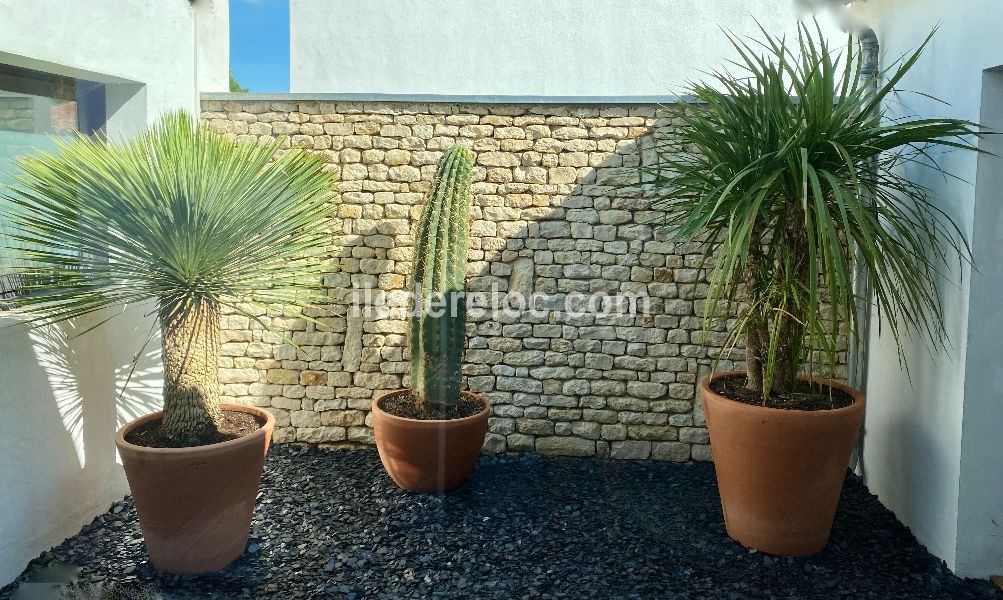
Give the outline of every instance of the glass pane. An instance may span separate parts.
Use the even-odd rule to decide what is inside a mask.
[[[103,130],[105,123],[105,89],[101,83],[76,79],[0,64],[0,185],[6,183],[18,157],[44,151],[56,151],[58,139],[71,137],[79,132],[91,135]],[[11,227],[6,217],[9,213],[9,201],[0,198],[0,300],[9,299],[16,295],[17,283],[13,268],[22,263],[18,244],[10,237]]]

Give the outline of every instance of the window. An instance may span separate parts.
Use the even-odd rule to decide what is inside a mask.
[[[18,157],[44,150],[54,150],[56,138],[73,136],[77,132],[93,135],[103,131],[106,119],[106,103],[105,86],[97,82],[50,74],[8,65],[0,64],[0,185],[4,182]],[[18,283],[15,267],[24,263],[16,242],[11,237],[11,228],[6,216],[10,207],[0,198],[0,307],[17,295]]]

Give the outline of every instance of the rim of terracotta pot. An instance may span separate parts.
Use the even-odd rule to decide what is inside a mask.
[[[749,404],[732,399],[717,393],[710,388],[710,383],[716,380],[747,375],[744,371],[724,371],[726,372],[715,373],[703,378],[700,383],[701,392],[730,403],[738,410],[746,410],[750,412],[778,412],[786,414],[794,414],[808,418],[824,418],[828,416],[856,411],[866,404],[866,398],[863,392],[841,382],[825,378],[813,376],[801,376],[800,379],[822,384],[842,391],[850,395],[853,399],[852,404],[839,408],[814,410],[794,409],[785,409]]]
[[[373,401],[371,407],[373,412],[377,412],[389,419],[407,423],[414,427],[439,427],[445,424],[450,424],[461,423],[482,418],[490,411],[490,405],[487,399],[482,395],[478,393],[469,391],[461,391],[461,396],[467,396],[475,399],[482,403],[483,407],[481,411],[472,415],[455,419],[422,420],[398,416],[383,410],[377,404],[385,398],[405,392],[410,393],[411,388],[401,388],[381,395]]]
[[[268,411],[258,407],[238,404],[221,404],[220,409],[228,411],[243,412],[257,415],[265,418],[265,423],[255,431],[236,439],[199,446],[179,448],[158,448],[135,445],[125,440],[125,435],[139,426],[162,417],[164,411],[158,411],[141,417],[128,423],[119,429],[116,434],[116,445],[121,448],[127,449],[131,451],[148,453],[166,456],[182,456],[196,454],[203,454],[227,451],[235,447],[247,444],[260,444],[260,438],[267,435],[270,430],[274,428],[275,417]]]

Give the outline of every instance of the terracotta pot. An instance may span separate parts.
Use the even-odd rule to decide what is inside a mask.
[[[460,392],[463,396],[483,403],[483,409],[475,415],[455,420],[419,420],[395,416],[384,411],[379,406],[379,402],[388,397],[410,391],[405,389],[382,395],[372,403],[374,437],[383,466],[397,485],[404,489],[417,492],[439,492],[457,487],[466,479],[473,468],[483,446],[488,425],[490,406],[483,396],[470,392]]]
[[[708,385],[712,379],[745,375],[737,372],[726,372],[704,379],[700,385],[727,532],[734,539],[744,545],[767,553],[790,556],[807,556],[821,551],[827,543],[853,446],[864,417],[865,398],[861,392],[840,383],[824,380],[820,382],[849,393],[855,400],[850,406],[831,410],[808,411],[775,409],[751,405],[728,399],[711,391]]]
[[[264,418],[266,424],[253,433],[231,441],[191,448],[150,448],[130,444],[123,439],[128,432],[143,424],[161,418],[162,412],[153,413],[127,424],[117,432],[116,442],[133,496],[148,553],[153,566],[161,571],[178,574],[220,570],[243,553],[248,539],[253,510],[266,455],[274,426],[274,417],[266,411],[251,406],[223,404],[223,410],[245,412]]]

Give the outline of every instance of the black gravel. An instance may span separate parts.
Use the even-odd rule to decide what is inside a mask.
[[[712,465],[549,458],[530,456],[482,457],[469,483],[443,497],[400,492],[384,474],[375,451],[327,451],[279,444],[269,455],[247,554],[219,574],[182,577],[159,575],[147,562],[133,506],[128,497],[59,546],[32,561],[18,581],[0,591],[0,598],[7,598],[21,581],[51,579],[57,565],[78,565],[80,587],[136,593],[152,589],[165,598],[423,598],[431,596],[489,598],[997,598],[989,582],[959,579],[924,549],[854,476],[848,476],[829,548],[810,559],[779,558],[744,549],[725,535]]]

